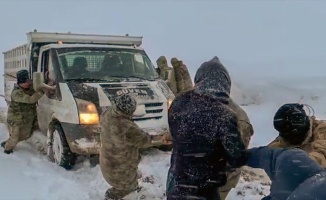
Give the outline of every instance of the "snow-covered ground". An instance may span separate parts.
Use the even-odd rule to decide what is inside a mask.
[[[227,67],[235,83],[232,89],[234,98],[247,112],[256,131],[249,146],[253,147],[267,144],[278,135],[273,129],[272,120],[275,111],[285,102],[301,102],[313,106],[316,117],[326,119],[326,83],[325,64],[326,28],[322,25],[326,16],[326,1],[192,1],[188,4],[182,1],[127,1],[88,1],[65,1],[63,5],[60,1],[6,1],[0,0],[1,41],[0,50],[4,52],[26,42],[26,32],[36,29],[40,32],[62,32],[122,35],[126,34],[144,36],[143,45],[153,63],[162,54],[170,59],[175,56],[184,61],[193,77],[198,66],[214,56],[218,56]],[[98,165],[94,166],[88,159],[80,159],[72,171],[67,171],[48,161],[45,156],[34,149],[26,142],[21,142],[12,155],[3,154],[0,147],[0,200],[91,200],[102,199],[104,192],[109,186],[103,179]],[[141,192],[149,199],[164,199],[166,176],[169,164],[170,153],[156,150],[151,150],[144,155],[139,168],[143,175],[140,183],[145,189]],[[232,190],[228,197],[229,200],[257,200],[269,193],[269,181],[262,171],[247,169],[236,188]],[[0,96],[0,142],[8,138],[8,132],[5,126],[6,105]],[[0,56],[0,74],[3,74],[3,56]],[[0,76],[0,84],[3,85],[3,76]],[[4,91],[0,86],[0,94]]]
[[[13,154],[9,155],[0,153],[0,200],[41,200],[45,199],[54,200],[72,200],[77,199],[82,200],[99,199],[103,199],[103,194],[109,186],[102,177],[99,165],[95,165],[87,159],[80,159],[72,171],[67,171],[48,161],[44,155],[37,151],[25,141],[18,145]],[[324,105],[326,94],[325,96],[326,79],[323,77],[317,77],[311,78],[307,76],[302,78],[285,80],[267,79],[253,82],[247,81],[242,82],[232,89],[232,97],[237,100],[247,112],[254,126],[255,132],[251,142],[251,147],[258,146],[266,144],[276,137],[277,133],[273,130],[272,119],[275,112],[283,103],[290,102],[299,102],[311,105],[315,110],[315,115],[320,118],[326,118],[326,109]],[[170,159],[170,152],[163,152],[155,149],[144,153],[140,166],[142,177],[139,184],[144,188],[138,195],[150,200],[160,199],[164,199],[166,178],[168,168]],[[230,200],[258,200],[269,193],[269,180],[266,176],[263,171],[245,168],[243,175],[237,187],[232,190],[227,198]],[[8,132],[4,123],[0,123],[0,142],[8,138]],[[0,105],[0,116],[5,116],[6,112],[6,105],[2,99]],[[130,196],[129,199],[135,199],[135,196]]]

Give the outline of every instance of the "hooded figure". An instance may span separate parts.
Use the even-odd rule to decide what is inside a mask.
[[[265,200],[269,200],[273,199],[282,200],[322,200],[326,199],[326,193],[325,189],[326,185],[326,170],[308,156],[303,150],[296,148],[287,149],[263,147],[256,148],[253,148],[248,151],[250,155],[247,164],[249,167],[265,169],[264,170],[271,180],[270,194],[262,199]]]
[[[45,94],[41,91],[39,92],[33,91],[31,83],[29,79],[29,72],[26,70],[19,70],[16,75],[17,79],[17,83],[12,91],[11,96],[11,103],[8,108],[7,117],[7,123],[9,131],[10,136],[8,140],[1,143],[1,145],[4,149],[4,152],[8,154],[13,152],[13,150],[20,141],[26,140],[31,137],[31,136],[38,126],[37,122],[36,105],[37,101]]]
[[[192,80],[191,82],[191,77],[188,70],[187,66],[182,62],[184,61],[179,60],[176,58],[172,58],[171,61],[171,63],[174,69],[177,86],[178,92],[178,94],[191,90],[193,87]]]
[[[177,86],[174,69],[173,68],[168,66],[166,57],[164,56],[160,56],[157,60],[156,62],[159,69],[159,72],[160,78],[166,82],[169,88],[170,88],[174,95],[177,95],[178,91]]]
[[[326,125],[325,121],[321,120],[316,120],[315,117],[308,117],[304,109],[303,110],[304,105],[296,103],[288,103],[283,105],[279,108],[275,114],[273,123],[275,129],[279,132],[279,136],[273,141],[268,145],[269,147],[282,148],[293,148],[295,147],[300,148],[307,152],[311,158],[318,162],[322,167],[326,168]]]
[[[220,62],[216,56],[213,59],[202,64],[196,73],[194,89],[183,93],[176,97],[169,110],[168,119],[170,129],[173,139],[173,147],[170,167],[167,180],[167,200],[180,199],[188,199],[192,198],[203,199],[216,200],[220,199],[218,191],[218,188],[225,185],[227,178],[225,172],[226,166],[228,162],[232,167],[239,167],[245,164],[246,160],[245,147],[241,139],[236,113],[230,108],[228,100],[231,86],[231,81],[228,72]]]
[[[138,188],[138,176],[137,171],[140,160],[139,148],[152,146],[157,144],[153,143],[154,138],[137,126],[132,120],[133,113],[135,112],[137,103],[133,97],[127,94],[123,94],[117,98],[115,106],[102,114],[101,121],[102,130],[101,135],[100,166],[102,173],[105,179],[112,187],[106,191],[105,198],[106,200],[111,199],[121,199]],[[157,145],[161,145],[163,144],[158,142]]]
[[[214,57],[214,58],[198,71],[195,76],[195,87],[197,91],[206,91],[212,95],[219,96],[225,96],[224,98],[228,101],[228,107],[232,109],[232,111],[236,113],[237,119],[238,128],[243,142],[246,148],[248,148],[251,137],[254,133],[254,131],[248,116],[244,110],[236,103],[232,100],[229,96],[231,89],[231,79],[229,74],[227,70],[220,61],[218,57]],[[225,200],[230,190],[236,186],[240,178],[241,172],[241,168],[231,168],[228,165],[228,170],[226,170],[227,178],[227,182],[224,186],[220,188],[220,196],[221,200]],[[225,94],[228,94],[227,98]]]

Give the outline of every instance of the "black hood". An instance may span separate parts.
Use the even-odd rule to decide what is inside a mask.
[[[199,68],[196,73],[194,81],[195,85],[195,91],[201,93],[208,93],[218,97],[223,96],[228,96],[229,98],[231,87],[231,81],[230,76],[227,70],[219,60],[216,56],[214,58],[208,61],[203,63]]]
[[[100,114],[102,111],[102,110],[99,103],[99,98],[98,94],[97,89],[96,87],[89,86],[85,84],[77,82],[67,82],[67,84],[74,98],[76,98],[80,99],[94,103],[96,107]]]

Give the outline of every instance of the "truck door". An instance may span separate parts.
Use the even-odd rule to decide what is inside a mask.
[[[52,116],[55,110],[55,106],[57,101],[61,99],[60,91],[58,89],[54,90],[45,90],[45,94],[38,102],[37,113],[39,126],[42,132],[46,133],[48,126],[52,119]],[[54,55],[51,50],[47,50],[42,53],[41,62],[41,66],[40,68],[44,75],[44,80],[47,85],[53,86],[58,84],[58,80],[54,69],[54,62],[55,58]]]

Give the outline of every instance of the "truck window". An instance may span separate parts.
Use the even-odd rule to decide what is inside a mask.
[[[57,49],[58,59],[59,57],[60,69],[64,80],[68,81],[71,80],[77,80],[97,82],[110,81],[113,79],[119,79],[138,78],[141,80],[155,80],[158,76],[154,67],[144,51],[135,49],[120,49],[97,47],[69,47]]]
[[[53,53],[50,53],[50,50],[44,52],[42,58],[42,62],[41,71],[44,72],[44,80],[46,84],[51,86],[55,86],[58,80],[56,80],[55,70],[53,62],[54,56],[53,58]],[[52,90],[47,90],[45,94],[46,94],[48,98],[52,99],[56,99],[59,91]]]
[[[45,72],[48,71],[49,55],[49,50],[45,51],[42,53],[41,69],[41,72]]]

